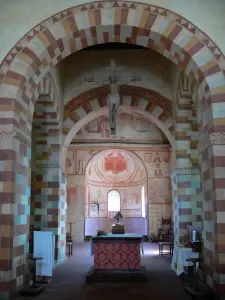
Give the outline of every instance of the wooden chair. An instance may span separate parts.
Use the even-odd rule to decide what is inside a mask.
[[[162,218],[162,229],[170,230],[171,228],[171,218]]]
[[[170,235],[171,227],[171,219],[169,218],[162,218],[161,227],[160,229],[159,227],[158,234],[158,241],[162,241],[164,236],[166,236]]]
[[[70,257],[71,256],[73,255],[73,243],[71,234],[67,232],[66,237],[66,256]]]
[[[66,243],[66,256],[71,257],[73,254],[73,242],[71,241],[67,242]]]
[[[170,233],[171,234],[165,235],[162,236],[162,241],[159,241],[159,254],[160,256],[167,255],[172,255],[173,257],[174,240],[174,236],[173,231],[171,228]],[[167,250],[164,249],[164,247],[167,247]]]

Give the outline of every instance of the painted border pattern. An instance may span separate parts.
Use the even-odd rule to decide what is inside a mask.
[[[45,74],[60,61],[69,55],[79,50],[98,43],[121,42],[140,45],[155,50],[169,59],[182,69],[191,81],[194,81],[197,88],[197,100],[200,105],[201,117],[201,128],[202,140],[207,140],[208,135],[214,133],[223,133],[225,129],[225,113],[224,109],[225,89],[225,69],[224,58],[219,49],[204,33],[180,16],[162,8],[141,3],[116,1],[96,2],[68,9],[55,15],[34,28],[22,39],[16,45],[7,56],[0,67],[0,111],[4,111],[1,121],[3,131],[8,132],[15,129],[29,140],[31,136],[32,122],[34,106],[37,99],[35,92],[39,83]],[[218,151],[218,145],[214,145],[202,152],[202,164],[205,168],[203,180],[204,188],[204,197],[209,200],[212,207],[219,207],[220,197],[225,192],[224,179],[220,175],[225,173],[218,168],[222,163],[225,155],[222,148]],[[15,148],[4,140],[0,148],[8,152],[12,151],[16,155],[11,158],[11,168],[8,163],[6,173],[2,173],[3,177],[10,173],[9,181],[1,181],[2,190],[6,190],[12,202],[24,203],[23,191],[16,190],[14,178],[17,174],[17,169],[23,160],[23,168],[29,159],[29,149],[24,149],[23,146]],[[219,249],[217,257],[212,257],[212,251],[207,255],[208,281],[218,289],[225,289],[223,257],[225,251],[223,245],[213,238],[211,243],[207,241],[207,249],[213,250],[213,246]],[[204,220],[215,220],[216,233],[224,230],[224,225],[220,219],[220,215],[217,211],[207,215]],[[14,277],[12,285],[18,287]],[[27,174],[24,181],[29,186]],[[19,283],[19,276],[23,281],[23,273],[17,277]],[[22,177],[18,176],[16,181],[20,182]],[[9,282],[7,289],[11,289],[11,282]],[[15,211],[12,218],[16,217]]]
[[[116,2],[97,2],[68,9],[48,19],[34,29],[19,42],[2,64],[1,72],[2,82],[1,88],[3,92],[0,100],[10,98],[17,102],[17,97],[22,91],[21,102],[25,109],[33,93],[36,85],[47,71],[68,55],[81,49],[97,43],[122,42],[137,44],[150,48],[160,53],[181,67],[191,79],[195,79],[198,89],[199,101],[207,101],[209,109],[213,112],[215,117],[209,122],[205,122],[208,118],[204,115],[205,125],[203,131],[207,134],[215,131],[219,132],[225,125],[225,117],[221,123],[221,117],[216,113],[225,96],[225,82],[223,65],[221,62],[224,58],[211,40],[190,23],[167,10],[157,7],[140,3],[120,1]],[[28,128],[19,123],[20,129],[30,135]],[[24,123],[32,117],[28,113]],[[15,87],[10,92],[8,86]],[[22,70],[18,73],[19,66]],[[3,119],[3,123],[9,121]]]
[[[192,23],[186,19],[175,13],[167,9],[160,7],[152,5],[141,3],[136,3],[129,1],[98,1],[73,7],[65,10],[47,19],[28,32],[24,37],[20,39],[17,43],[6,56],[0,66],[0,81],[7,72],[15,56],[25,47],[29,44],[31,40],[41,32],[47,28],[51,25],[56,23],[67,17],[87,10],[109,8],[109,7],[127,9],[139,9],[144,10],[155,15],[160,16],[169,17],[171,20],[176,22],[193,34],[206,46],[213,55],[216,60],[221,61],[225,58],[217,45],[202,31],[198,28]]]
[[[161,122],[165,123],[168,127],[172,126],[173,122],[172,117],[172,102],[166,98],[155,92],[144,88],[132,86],[124,86],[126,85],[120,87],[120,105],[124,105],[133,107],[138,108],[151,114],[155,117]],[[64,110],[64,116],[63,133],[66,135],[78,121],[91,112],[98,108],[107,106],[107,96],[109,92],[108,86],[103,86],[85,92],[74,98],[65,105]]]

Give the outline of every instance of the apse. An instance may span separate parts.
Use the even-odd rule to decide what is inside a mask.
[[[95,233],[99,224],[101,229],[107,232],[111,231],[112,222],[115,222],[114,217],[118,209],[124,217],[123,222],[125,224],[126,232],[134,232],[146,235],[148,226],[147,221],[143,212],[145,212],[147,203],[147,172],[144,164],[138,156],[130,151],[122,149],[112,149],[99,152],[89,163],[86,168],[85,179],[86,194],[85,225],[85,235],[88,236]],[[96,211],[95,204],[99,204],[99,211]],[[146,201],[142,202],[142,195]],[[146,193],[143,195],[143,186]]]

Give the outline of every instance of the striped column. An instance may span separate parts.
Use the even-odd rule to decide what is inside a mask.
[[[191,225],[202,226],[201,221],[202,221],[201,212],[201,190],[200,171],[199,156],[197,148],[199,140],[198,128],[195,103],[193,101],[193,90],[191,83],[185,75],[186,74],[181,73],[178,85],[177,99],[175,117],[174,136],[175,134],[177,156],[176,168],[171,175],[173,188],[174,206],[174,225],[177,241],[182,241],[185,234],[185,225]]]
[[[65,179],[63,175],[60,167],[56,165],[47,164],[45,165],[37,165],[36,168],[35,196],[34,223],[34,230],[51,231],[55,234],[56,242],[55,257],[56,263],[63,261],[65,258],[65,230],[66,212]]]
[[[201,214],[202,216],[201,208],[202,204],[201,197],[201,186],[199,169],[193,168],[178,168],[172,172],[171,176],[173,197],[174,219],[175,241],[179,243],[182,242],[185,235],[185,226],[187,225],[202,226],[201,221]]]
[[[29,225],[30,203],[30,167],[31,151],[30,142],[25,140],[22,136],[13,131],[9,132],[6,132],[4,137],[0,139],[0,179],[1,183],[0,188],[0,197],[1,201],[0,210],[0,291],[0,299],[6,299],[14,294],[18,289],[22,287],[26,280],[26,259],[29,249]]]
[[[224,178],[225,170],[225,133],[213,133],[209,135],[209,139],[202,142],[199,146],[199,150],[201,154],[202,170],[202,175],[203,205],[203,234],[204,246],[203,250],[204,260],[204,269],[206,277],[206,282],[220,294],[225,295],[225,216],[225,182]]]
[[[56,118],[58,117],[54,107],[54,102],[47,96],[38,100],[35,107],[34,120],[34,125],[35,155],[34,171],[35,173],[34,204],[34,230],[51,231],[55,234],[56,241],[55,256],[56,263],[63,261],[65,258],[65,220],[66,200],[65,193],[66,189],[64,176],[62,176],[61,163],[61,130],[59,127],[60,121]]]

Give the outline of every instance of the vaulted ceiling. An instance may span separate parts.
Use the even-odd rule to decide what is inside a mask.
[[[78,121],[86,117],[85,125],[76,134],[72,142],[118,142],[120,141],[146,143],[169,143],[164,134],[149,120],[142,116],[137,117],[140,110],[153,116],[165,124],[168,129],[172,126],[172,106],[173,84],[173,73],[176,68],[168,59],[157,53],[151,50],[131,45],[119,43],[111,43],[109,44],[102,44],[87,48],[72,55],[60,62],[58,66],[62,88],[62,95],[64,103],[64,118],[63,131],[66,135]],[[104,114],[96,118],[91,118],[91,113],[96,111],[101,108],[107,107],[107,97],[109,93],[109,86],[98,83],[103,80],[107,80],[111,73],[105,69],[112,58],[116,60],[116,64],[122,70],[118,72],[120,87],[120,105],[127,107],[127,113],[130,114],[129,123],[130,128],[125,130],[122,125],[124,118],[119,117],[120,127],[117,138],[112,138],[108,136],[107,125],[105,125],[107,133],[103,130],[103,123],[109,124],[108,116]],[[141,80],[137,82],[128,82],[128,76],[134,76],[141,77]],[[151,130],[142,128],[141,131],[137,128],[140,121],[145,128],[148,123]],[[98,82],[85,82],[85,78],[93,76]],[[94,124],[99,128],[91,129]],[[136,110],[131,112],[128,108],[132,108]],[[99,123],[100,127],[95,124]]]

